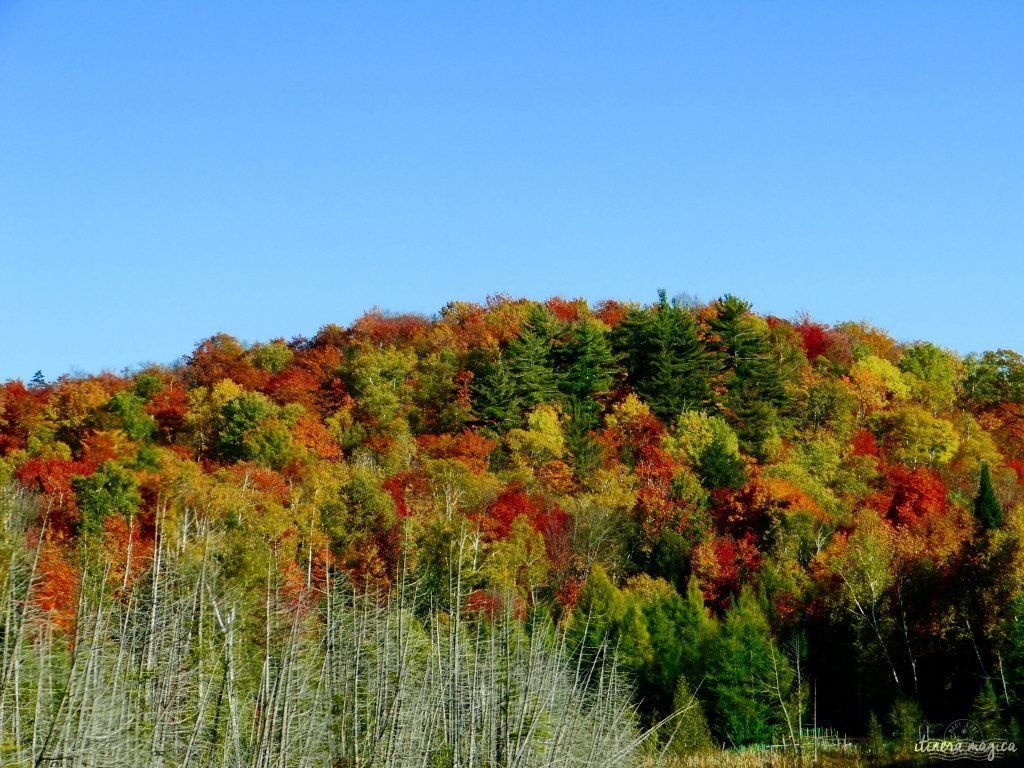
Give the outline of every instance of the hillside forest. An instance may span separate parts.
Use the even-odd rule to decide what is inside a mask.
[[[810,724],[884,744],[913,743],[920,727],[970,717],[991,738],[1014,738],[1024,720],[1024,357],[1006,349],[963,356],[925,341],[903,343],[865,322],[825,323],[760,315],[735,295],[705,303],[661,294],[650,304],[492,297],[484,305],[452,301],[432,317],[371,310],[347,327],[327,325],[311,338],[245,343],[223,333],[205,339],[177,363],[110,373],[6,381],[0,390],[0,761],[14,765],[620,765],[651,751],[678,755],[796,741]]]

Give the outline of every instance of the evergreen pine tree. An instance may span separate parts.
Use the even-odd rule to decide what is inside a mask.
[[[874,763],[881,762],[886,750],[884,735],[879,721],[874,711],[871,711],[869,719],[868,728],[865,741],[865,750],[870,760]]]
[[[779,723],[778,688],[787,697],[794,677],[787,660],[772,648],[768,622],[752,593],[744,587],[736,602],[729,608],[712,649],[708,676],[714,724],[722,740],[737,745],[768,742],[776,736]]]
[[[616,329],[613,338],[613,347],[622,355],[633,387],[656,415],[664,421],[671,421],[684,410],[703,408],[711,403],[714,360],[701,341],[695,320],[689,312],[677,302],[669,302],[663,289],[659,294],[659,302],[655,307],[642,310],[632,310]]]
[[[574,469],[579,476],[585,476],[599,466],[601,458],[600,447],[591,435],[591,431],[600,425],[600,412],[593,400],[581,400],[575,397],[570,397],[567,404],[567,414],[569,418],[564,428],[564,434],[566,445],[572,455]]]
[[[733,421],[745,453],[762,457],[762,444],[778,420],[778,411],[789,403],[778,362],[773,359],[771,342],[766,328],[763,323],[751,315],[751,304],[729,294],[714,304],[716,312],[710,324],[715,336],[714,349],[726,374],[725,380],[726,394],[724,404]]]
[[[994,740],[1003,738],[1004,732],[1001,716],[999,701],[990,680],[985,680],[973,703],[969,716],[970,720],[979,727],[985,739]]]
[[[574,325],[565,342],[554,347],[554,357],[558,368],[563,374],[559,382],[562,391],[565,395],[582,400],[587,400],[598,394],[606,393],[613,385],[615,370],[615,357],[605,331],[594,321],[584,321]]]
[[[989,467],[987,463],[982,463],[979,485],[979,489],[974,501],[974,514],[985,530],[991,530],[1000,527],[1004,520],[1004,511],[997,498],[991,482]]]
[[[920,736],[920,732],[924,719],[920,706],[914,701],[901,695],[894,702],[890,711],[889,719],[893,729],[897,749],[902,758],[912,753],[914,747]]]
[[[702,754],[714,750],[714,745],[710,729],[701,706],[685,678],[680,678],[676,688],[673,703],[677,719],[669,724],[670,740],[667,745],[667,752],[676,755]]]
[[[539,404],[558,400],[560,375],[554,370],[552,355],[552,344],[550,320],[542,310],[538,309],[531,316],[517,338],[509,344],[506,357],[507,369],[515,393],[524,408],[528,410]]]
[[[496,359],[483,365],[473,382],[474,408],[483,423],[500,431],[506,431],[521,425],[524,410],[507,364],[500,354]]]

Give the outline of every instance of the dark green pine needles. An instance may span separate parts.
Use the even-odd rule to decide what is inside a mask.
[[[982,463],[978,494],[974,501],[974,510],[975,516],[981,523],[985,530],[991,530],[1001,526],[1004,520],[1004,511],[997,498],[991,482],[989,467],[987,463]]]

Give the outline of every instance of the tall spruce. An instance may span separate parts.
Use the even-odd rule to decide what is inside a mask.
[[[607,393],[615,381],[615,356],[607,337],[607,331],[594,320],[585,320],[573,325],[563,342],[554,348],[555,361],[562,374],[559,384],[564,395],[586,401],[596,395]]]
[[[472,385],[474,411],[478,413],[482,422],[489,427],[503,432],[521,425],[523,414],[523,406],[505,358],[501,354],[496,358],[482,365],[478,371]]]
[[[778,420],[778,411],[787,405],[788,399],[778,363],[773,359],[771,342],[767,328],[761,320],[752,314],[750,303],[733,296],[727,295],[714,303],[715,312],[710,322],[714,340],[712,346],[725,373],[726,396],[723,404],[736,429],[745,452],[757,456],[761,454],[761,444]]]
[[[712,384],[715,361],[701,341],[696,322],[690,312],[677,301],[669,302],[665,290],[660,290],[658,304],[650,308],[631,310],[613,334],[613,348],[622,356],[633,387],[659,418],[669,422],[684,410],[705,408],[712,403]]]
[[[982,463],[979,485],[979,489],[974,501],[974,514],[985,530],[991,530],[1000,527],[1004,520],[1004,511],[997,498],[991,482],[990,471],[987,463]]]
[[[534,308],[518,337],[509,344],[506,357],[508,371],[515,393],[525,408],[529,409],[539,404],[555,401],[559,398],[560,375],[554,370],[552,344],[555,331],[552,320],[546,311],[541,308]]]

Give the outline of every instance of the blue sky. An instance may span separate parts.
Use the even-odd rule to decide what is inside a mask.
[[[764,312],[790,317],[803,310],[826,322],[863,318],[906,340],[926,338],[964,352],[1000,347],[1024,348],[1024,45],[1024,5],[1018,2],[534,3],[157,2],[0,0],[0,379],[172,361],[218,330],[252,341],[314,332],[327,322],[347,323],[370,307],[432,313],[454,298],[481,301],[489,294],[653,300],[659,287],[708,299],[731,291]]]

